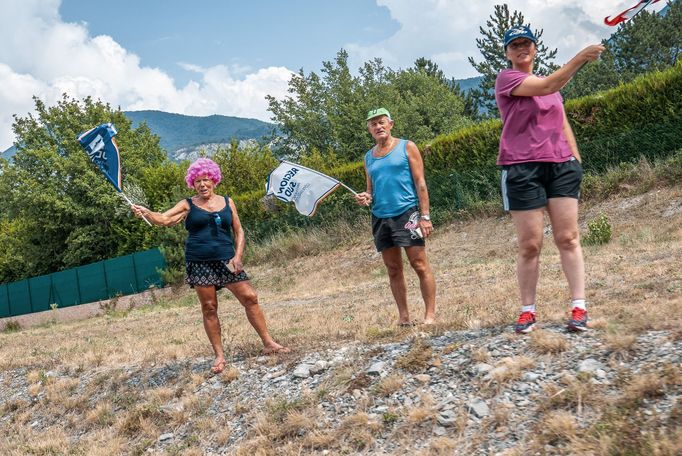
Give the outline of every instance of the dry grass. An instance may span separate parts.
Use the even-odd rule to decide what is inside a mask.
[[[370,232],[355,232],[356,240],[328,253],[296,258],[296,275],[274,263],[247,266],[256,287],[272,333],[279,340],[301,351],[351,340],[399,339],[404,337],[404,332],[394,330],[397,314],[382,261],[372,245]],[[614,240],[605,245],[585,248],[588,296],[591,318],[620,324],[627,333],[649,328],[671,327],[670,316],[682,314],[682,277],[677,259],[682,257],[682,213],[660,220],[670,202],[680,198],[682,191],[670,189],[644,195],[635,206],[611,202],[583,209],[581,217],[586,220],[606,212],[614,227]],[[189,289],[179,289],[174,296],[159,299],[157,306],[135,309],[123,315],[109,315],[87,320],[26,329],[18,333],[0,333],[0,369],[40,365],[45,370],[58,366],[84,370],[93,366],[112,367],[171,359],[190,359],[210,355],[195,294]],[[428,253],[437,281],[437,309],[440,325],[445,329],[465,329],[475,320],[482,326],[512,325],[518,309],[515,273],[515,234],[508,218],[493,217],[456,223],[438,230],[429,244]],[[568,313],[568,296],[556,248],[548,238],[542,254],[538,302],[543,324],[564,321]],[[253,357],[261,351],[260,342],[244,317],[243,309],[228,292],[222,290],[219,294],[219,312],[223,325],[224,344],[229,355]],[[405,263],[410,313],[417,319],[423,314],[417,278]],[[451,245],[458,246],[455,254]]]
[[[543,354],[554,354],[563,352],[569,349],[570,345],[566,336],[556,333],[543,330],[535,330],[531,335],[531,346],[534,351]]]
[[[498,385],[502,385],[510,381],[520,378],[524,370],[531,368],[535,365],[535,361],[529,357],[521,356],[516,357],[506,357],[499,361],[489,373],[491,381],[495,382]]]
[[[636,335],[612,332],[607,334],[605,337],[605,347],[611,354],[615,358],[624,360],[629,358],[633,351],[634,351],[637,338]]]
[[[648,373],[635,376],[629,383],[625,389],[623,397],[621,399],[621,403],[631,406],[637,405],[646,399],[661,396],[664,392],[666,384],[665,378],[661,378],[660,374],[654,373]]]
[[[174,360],[210,359],[210,347],[204,333],[195,292],[180,287],[173,296],[160,299],[156,305],[89,319],[0,333],[0,372],[24,368],[30,396],[37,401],[11,400],[2,404],[2,415],[11,414],[7,439],[0,441],[0,454],[95,454],[144,453],[168,427],[191,426],[192,432],[226,444],[233,432],[227,424],[215,430],[206,418],[207,402],[193,393],[206,379],[206,375],[185,371],[179,385],[145,391],[126,387],[130,365],[144,369]],[[253,266],[253,257],[245,259],[273,336],[301,353],[358,341],[398,341],[413,333],[395,329],[397,313],[381,258],[372,245],[369,227],[356,231],[349,229],[333,247],[321,232],[311,247],[301,237],[281,244],[282,258],[267,261],[267,249],[258,253],[261,262]],[[647,329],[669,329],[673,340],[682,339],[682,273],[679,266],[682,253],[682,213],[662,216],[674,201],[682,200],[682,189],[673,186],[635,197],[581,206],[581,223],[605,212],[613,226],[614,239],[606,245],[585,247],[590,318],[605,330],[604,347],[620,359],[631,356],[636,347],[634,336]],[[459,221],[437,229],[427,249],[436,276],[439,331],[494,326],[511,326],[518,310],[515,270],[515,234],[509,218],[497,216]],[[635,450],[631,454],[679,454],[682,447],[679,429],[680,405],[673,410],[666,435],[658,435],[654,418],[623,416],[623,412],[681,385],[679,370],[672,367],[641,378],[626,378],[621,383],[623,402],[608,405],[601,387],[591,383],[589,378],[566,376],[558,386],[548,386],[537,400],[540,413],[556,413],[555,433],[559,442],[570,438],[570,414],[582,420],[590,408],[611,407],[592,431],[585,454],[617,453],[618,443],[608,438],[619,431]],[[249,422],[252,432],[233,449],[236,454],[304,454],[326,449],[331,454],[370,453],[378,432],[386,432],[389,426],[364,414],[361,400],[355,413],[336,429],[315,421],[318,399],[268,404],[236,403],[234,417]],[[542,254],[537,303],[542,325],[562,324],[569,313],[568,294],[557,251],[548,237]],[[225,291],[219,292],[219,310],[227,355],[251,360],[260,354],[261,345],[238,302]],[[334,395],[358,390],[388,397],[402,386],[396,377],[375,382],[349,363],[348,369],[338,368],[327,386]],[[393,432],[423,438],[438,414],[433,402],[424,399],[418,406],[396,412]],[[395,364],[409,373],[421,373],[437,362],[429,345],[416,335],[409,352]],[[502,359],[491,376],[496,385],[508,383],[534,364],[528,357]],[[553,354],[567,349],[564,336],[548,331],[536,331],[528,342],[533,352]],[[64,416],[65,427],[83,436],[74,447],[65,431],[50,426],[35,433],[30,426],[38,416]],[[410,314],[419,320],[424,310],[416,277],[405,262]],[[506,409],[495,408],[488,427],[502,430],[511,419]],[[431,454],[447,454],[456,439],[435,440],[429,433]],[[484,347],[471,350],[472,362],[491,362],[491,355]],[[218,377],[222,384],[241,380],[238,369],[230,368]],[[159,410],[160,405],[173,401],[183,404],[183,412],[166,413]],[[69,381],[46,375],[51,370],[71,373]],[[88,385],[78,386],[75,379],[97,371]],[[290,264],[295,257],[296,275],[282,264]],[[254,431],[259,418],[264,426],[260,435]],[[192,445],[177,452],[197,452]],[[443,350],[443,355],[459,348],[454,345]]]
[[[392,374],[382,379],[376,384],[375,389],[376,393],[382,396],[387,397],[401,389],[405,381],[405,379],[402,375],[398,374]]]
[[[432,361],[433,351],[432,349],[424,339],[420,337],[413,338],[411,349],[404,355],[397,359],[395,366],[409,372],[416,373],[421,372],[427,369]]]
[[[491,356],[489,351],[484,348],[480,347],[473,350],[472,349],[471,357],[472,361],[473,361],[477,363],[487,363],[490,359]]]
[[[578,425],[575,416],[568,412],[564,411],[553,411],[543,418],[542,422],[538,426],[537,434],[542,444],[555,445],[568,442],[575,438],[578,430]]]
[[[573,411],[580,416],[585,406],[597,403],[601,400],[600,390],[596,385],[592,384],[590,376],[584,375],[574,376],[567,373],[558,384],[549,384],[544,388],[543,401],[540,405],[540,409],[546,411],[557,409],[563,409]]]

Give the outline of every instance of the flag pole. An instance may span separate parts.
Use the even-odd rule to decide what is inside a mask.
[[[119,192],[120,194],[132,208],[133,204],[130,200],[123,192]],[[152,225],[142,214],[141,216],[144,220],[149,226],[153,226]]]
[[[351,188],[346,185],[343,183],[339,181],[336,181],[342,186],[348,190],[354,195],[357,196],[358,193]]]

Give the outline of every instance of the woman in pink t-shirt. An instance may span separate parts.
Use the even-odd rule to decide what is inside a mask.
[[[510,212],[517,232],[519,248],[517,263],[517,274],[522,304],[522,311],[515,326],[516,333],[527,333],[533,330],[535,323],[535,300],[539,269],[539,258],[543,240],[544,210],[548,212],[555,242],[559,250],[563,270],[567,278],[572,300],[572,314],[567,327],[574,332],[587,330],[587,312],[585,306],[585,284],[584,263],[579,239],[578,220],[578,202],[582,172],[576,141],[565,114],[562,97],[558,92],[586,62],[596,60],[605,48],[600,45],[591,45],[581,51],[560,69],[546,77],[538,77],[532,74],[537,40],[528,26],[517,26],[507,31],[504,36],[505,55],[512,67],[499,73],[496,80],[495,94],[503,125],[497,164],[503,166],[501,183],[504,209]]]

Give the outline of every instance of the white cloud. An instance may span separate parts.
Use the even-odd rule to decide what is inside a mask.
[[[543,40],[548,47],[558,49],[557,64],[566,62],[581,49],[589,44],[598,43],[616,30],[603,24],[604,17],[616,14],[635,4],[636,0],[571,0],[511,0],[504,2],[500,0],[458,1],[452,0],[424,0],[417,2],[410,0],[377,0],[377,4],[388,9],[393,20],[400,24],[399,31],[383,41],[366,46],[350,42],[344,46],[349,52],[352,66],[358,67],[362,62],[380,56],[386,65],[395,68],[405,68],[411,66],[418,57],[427,57],[436,62],[447,75],[457,78],[471,77],[477,74],[466,58],[470,56],[480,62],[481,57],[474,40],[481,37],[478,26],[485,26],[486,21],[493,13],[495,4],[508,3],[510,11],[520,10],[533,28],[544,29]],[[660,2],[649,9],[658,11],[664,6],[665,2]]]
[[[110,35],[91,36],[85,24],[64,23],[58,15],[60,0],[2,0],[3,26],[0,30],[0,104],[0,151],[9,146],[14,139],[11,132],[12,114],[24,116],[33,110],[32,96],[36,96],[49,104],[55,103],[64,92],[75,98],[91,96],[127,110],[154,109],[193,115],[223,114],[269,120],[265,95],[270,94],[280,98],[285,95],[291,71],[283,67],[269,67],[254,71],[240,66],[229,67],[220,65],[208,68],[187,64],[182,66],[197,73],[197,80],[192,80],[183,87],[177,87],[171,77],[160,69],[144,66],[139,57],[123,48]]]

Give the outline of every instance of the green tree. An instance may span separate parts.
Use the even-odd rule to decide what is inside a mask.
[[[262,188],[269,173],[277,166],[278,162],[268,147],[257,145],[250,145],[240,148],[237,141],[233,140],[229,147],[219,148],[213,158],[220,167],[222,174],[222,180],[216,190],[218,194],[232,196]]]
[[[121,110],[112,110],[109,105],[87,98],[80,102],[64,96],[55,106],[49,107],[35,98],[35,113],[24,118],[16,117],[13,128],[16,138],[17,152],[12,162],[1,164],[0,184],[3,194],[2,233],[14,239],[0,253],[0,279],[7,281],[48,273],[160,245],[165,235],[132,218],[126,205],[103,175],[89,160],[76,140],[78,134],[101,123],[113,122],[118,129],[117,141],[121,154],[124,186],[135,190],[151,207],[165,207],[176,192],[178,183],[159,190],[155,186],[158,182],[156,170],[164,183],[172,184],[160,170],[171,171],[176,165],[169,163],[157,137],[144,125],[132,130],[130,122]],[[23,261],[12,263],[19,256]]]
[[[503,41],[505,31],[515,26],[526,25],[523,14],[516,10],[510,14],[507,4],[494,5],[494,12],[486,22],[486,28],[479,27],[479,31],[483,38],[476,38],[476,44],[483,57],[482,61],[478,62],[473,58],[469,56],[469,62],[483,78],[478,88],[474,89],[470,92],[475,110],[482,117],[499,117],[494,95],[494,87],[497,74],[504,69],[509,67],[509,63],[505,56]],[[557,49],[551,50],[541,40],[543,29],[535,29],[534,33],[537,39],[537,51],[534,68],[535,74],[547,75],[559,68],[553,61],[556,57]]]
[[[289,81],[289,95],[280,101],[269,95],[269,108],[284,137],[281,144],[286,154],[294,158],[305,156],[314,150],[325,157],[333,151],[335,157],[343,161],[356,161],[371,143],[363,117],[370,108],[383,106],[390,110],[397,122],[395,133],[419,142],[427,141],[439,134],[446,133],[470,123],[464,114],[464,100],[454,81],[447,79],[437,65],[425,59],[418,59],[413,67],[406,70],[395,71],[383,66],[380,58],[367,62],[360,68],[357,76],[352,75],[348,67],[348,54],[341,49],[333,62],[324,62],[321,77],[313,73],[306,75],[302,70]]]

